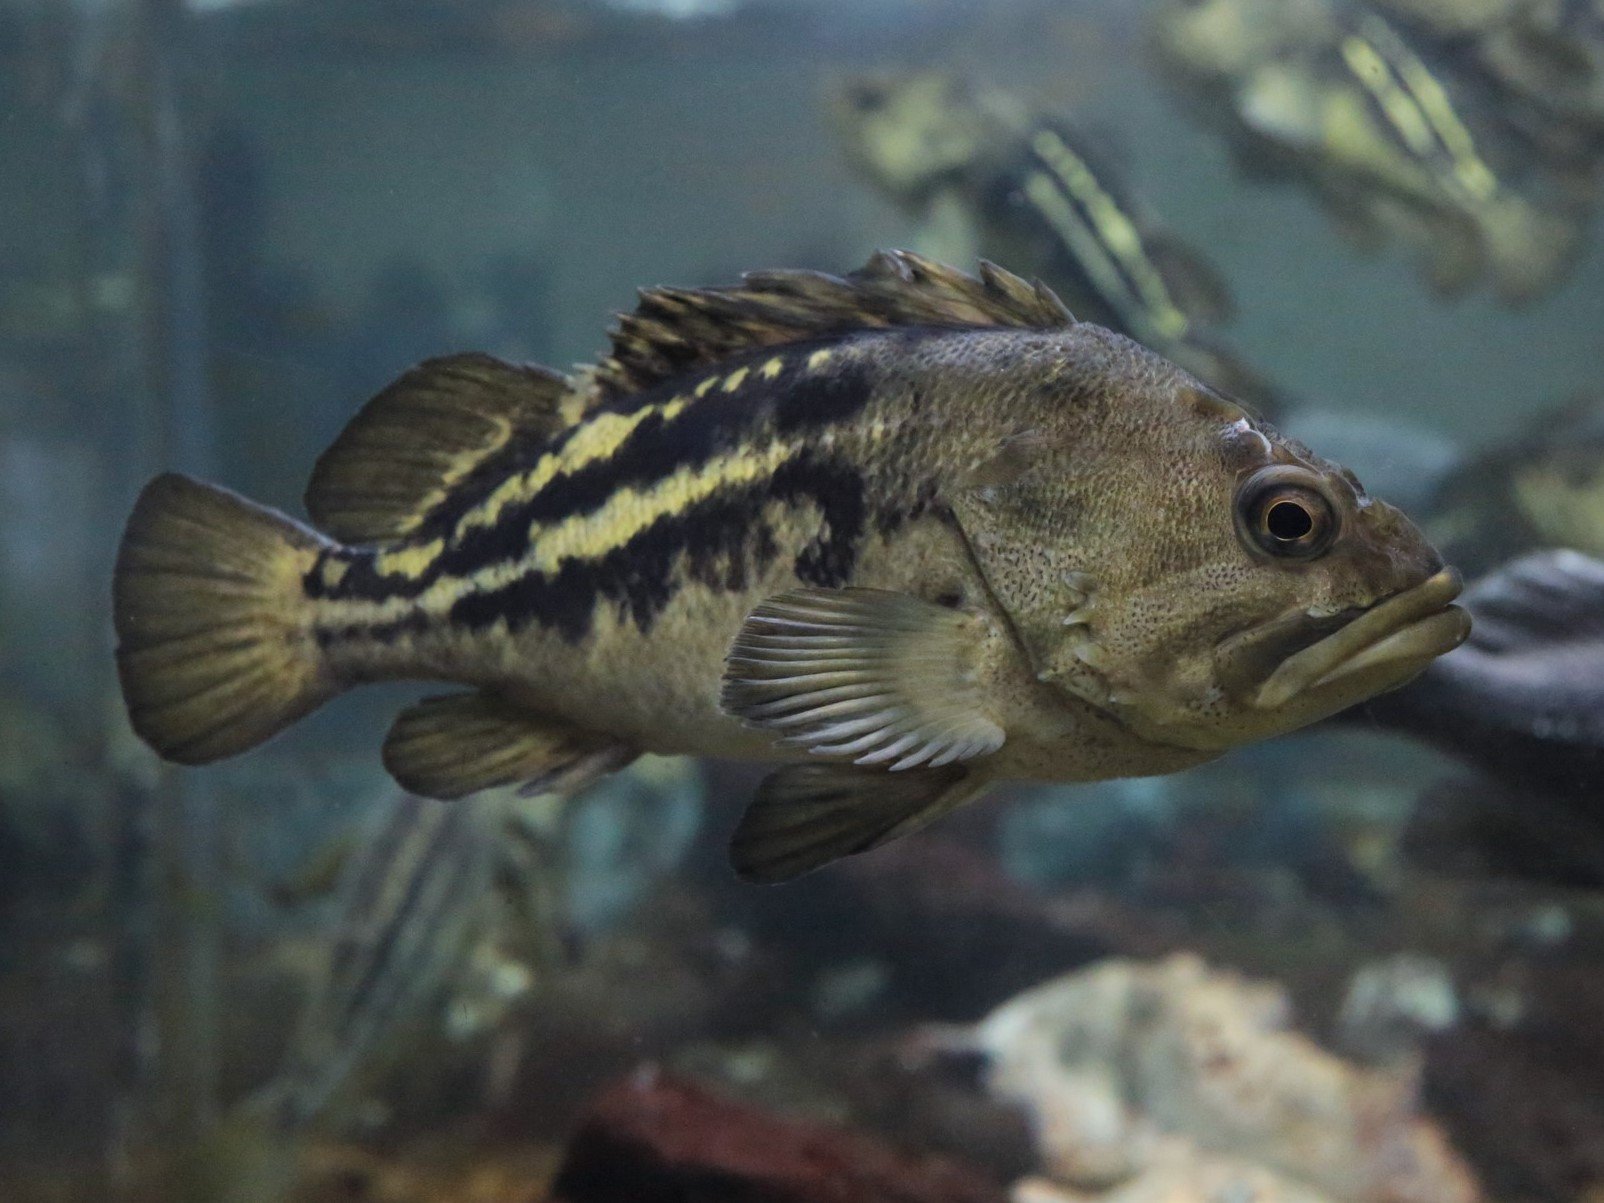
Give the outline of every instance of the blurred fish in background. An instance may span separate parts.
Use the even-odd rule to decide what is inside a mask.
[[[480,1105],[500,1103],[533,1032],[521,1014],[558,974],[575,969],[588,944],[624,922],[652,884],[676,869],[700,823],[701,795],[696,768],[688,761],[650,757],[593,792],[582,809],[567,808],[553,795],[526,796],[513,789],[491,790],[454,805],[394,792],[372,807],[363,822],[335,829],[303,849],[300,866],[268,892],[281,910],[317,912],[310,931],[300,936],[278,935],[269,962],[301,980],[301,1003],[273,1075],[227,1107],[220,1121],[186,1156],[179,1179],[196,1199],[260,1203],[285,1197],[305,1169],[307,1142],[407,1124],[406,1110],[434,1110],[442,1083],[470,1078]]]
[[[1371,0],[1373,7],[1399,19],[1419,24],[1423,29],[1444,37],[1482,34],[1522,16],[1534,7],[1532,0]]]
[[[1558,161],[1524,135],[1485,78],[1465,61],[1358,4],[1346,0],[1172,0],[1157,11],[1153,39],[1164,71],[1233,142],[1243,166],[1254,173],[1297,180],[1315,191],[1341,233],[1362,248],[1376,248],[1390,235],[1421,251],[1430,285],[1443,296],[1455,296],[1486,280],[1504,303],[1524,305],[1553,290],[1571,270],[1594,193],[1590,174],[1574,163]]]
[[[919,249],[949,264],[985,258],[1004,264],[1024,264],[1056,290],[1076,316],[1127,334],[1265,414],[1278,407],[1273,387],[1220,341],[1215,331],[1235,310],[1228,286],[1205,257],[1169,230],[1123,179],[1114,154],[1095,145],[1097,139],[1057,116],[1036,111],[1020,97],[941,70],[921,70],[844,76],[830,87],[826,107],[853,167],[882,195],[923,223]]]
[[[1442,477],[1421,510],[1427,528],[1451,560],[1471,575],[1487,572],[1510,558],[1546,548],[1568,548],[1594,556],[1604,556],[1604,396],[1585,394],[1533,420],[1521,435],[1469,458]]]
[[[504,798],[486,797],[461,807],[445,807],[403,794],[380,806],[368,825],[313,857],[304,885],[315,894],[331,862],[345,861],[338,873],[333,923],[326,931],[311,983],[276,1077],[235,1104],[188,1155],[180,1179],[195,1198],[255,1203],[283,1197],[294,1180],[300,1141],[317,1122],[337,1122],[336,1107],[373,1080],[408,1044],[423,1045],[418,1028],[470,959],[490,920],[496,850],[503,825],[516,829]]]
[[[1376,8],[1410,26],[1418,35],[1496,86],[1504,115],[1539,146],[1562,160],[1594,159],[1604,147],[1604,6],[1593,0],[1439,0],[1372,0]]]

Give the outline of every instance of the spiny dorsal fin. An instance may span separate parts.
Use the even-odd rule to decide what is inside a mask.
[[[567,423],[563,405],[571,384],[561,375],[536,365],[514,365],[484,354],[472,353],[428,360],[408,370],[365,405],[316,464],[304,501],[314,523],[336,539],[353,544],[401,539],[415,532],[438,503],[481,463],[512,446],[541,443]]]
[[[804,269],[747,273],[739,285],[700,289],[659,288],[642,290],[635,312],[621,316],[611,336],[612,354],[590,370],[590,381],[601,400],[640,392],[666,379],[753,348],[803,341],[862,329],[904,326],[1053,328],[1073,324],[1074,318],[1041,281],[1029,282],[984,260],[976,277],[907,251],[877,252],[864,267],[843,277]]]

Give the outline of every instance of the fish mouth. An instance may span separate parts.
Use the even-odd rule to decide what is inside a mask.
[[[1278,709],[1297,697],[1336,688],[1356,701],[1405,683],[1434,659],[1461,644],[1470,631],[1470,615],[1452,603],[1462,590],[1462,579],[1456,570],[1446,568],[1421,583],[1366,610],[1334,632],[1286,658],[1262,683],[1253,698],[1253,705],[1260,710]]]

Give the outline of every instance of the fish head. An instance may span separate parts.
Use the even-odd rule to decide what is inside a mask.
[[[1243,413],[1210,431],[1211,446],[1186,437],[1191,454],[1172,458],[1167,498],[1148,489],[1145,504],[1170,517],[1168,529],[1153,537],[1146,554],[1134,543],[1125,552],[1138,571],[1116,575],[1111,593],[1098,593],[1090,632],[1103,652],[1112,706],[1144,739],[1211,751],[1294,730],[1405,683],[1468,636],[1469,617],[1452,603],[1462,584],[1416,527],[1397,508],[1368,495],[1354,474]],[[1199,394],[1183,411],[1210,421],[1229,418],[1235,406],[1198,385]]]
[[[1235,472],[1230,502],[1235,549],[1221,578],[1231,580],[1232,610],[1205,639],[1210,649],[1193,664],[1195,686],[1172,692],[1153,726],[1172,742],[1195,747],[1226,747],[1300,728],[1409,681],[1438,656],[1461,644],[1470,631],[1469,615],[1452,604],[1463,583],[1407,517],[1388,503],[1369,496],[1354,475],[1291,441],[1247,425],[1235,433],[1250,463]]]
[[[1317,45],[1329,38],[1334,20],[1327,0],[1163,0],[1153,25],[1154,44],[1166,65],[1197,81],[1239,79],[1256,68],[1302,46]]]
[[[939,188],[989,153],[998,139],[999,122],[1008,121],[1006,98],[963,77],[939,71],[925,70],[858,74],[836,79],[827,85],[826,110],[853,166],[898,204],[917,206],[925,204]]]
[[[1239,405],[1130,341],[1083,323],[1073,332],[1075,361],[1096,366],[1099,390],[1045,410],[1026,473],[958,510],[978,563],[1042,680],[1101,708],[1147,743],[1215,752],[1301,727],[1406,682],[1468,635],[1469,617],[1452,605],[1461,581],[1402,512],[1367,493],[1354,474],[1279,433]]]

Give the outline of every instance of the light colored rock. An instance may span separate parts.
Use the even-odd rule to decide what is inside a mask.
[[[1011,1000],[977,1025],[972,1038],[989,1060],[988,1086],[996,1095],[1023,1105],[1033,1122],[1045,1169],[1055,1181],[1085,1190],[1130,1186],[1152,1171],[1185,1163],[1199,1152],[1275,1172],[1310,1198],[1328,1197],[1335,1203],[1473,1203],[1481,1197],[1472,1176],[1433,1123],[1419,1114],[1411,1075],[1354,1067],[1290,1029],[1289,1002],[1281,989],[1208,969],[1197,957],[1182,955],[1151,964],[1114,960],[1045,984]]]
[[[1229,1159],[1207,1157],[1193,1151],[1154,1165],[1136,1177],[1105,1193],[1090,1194],[1038,1178],[1017,1182],[1011,1193],[1012,1203],[1334,1203],[1330,1197],[1290,1181],[1262,1167]]]
[[[1461,1007],[1449,969],[1438,960],[1407,954],[1401,954],[1363,966],[1354,976],[1337,1018],[1337,1043],[1345,1052],[1368,1062],[1399,1063],[1416,1054],[1423,1036],[1448,1030],[1459,1022]]]

